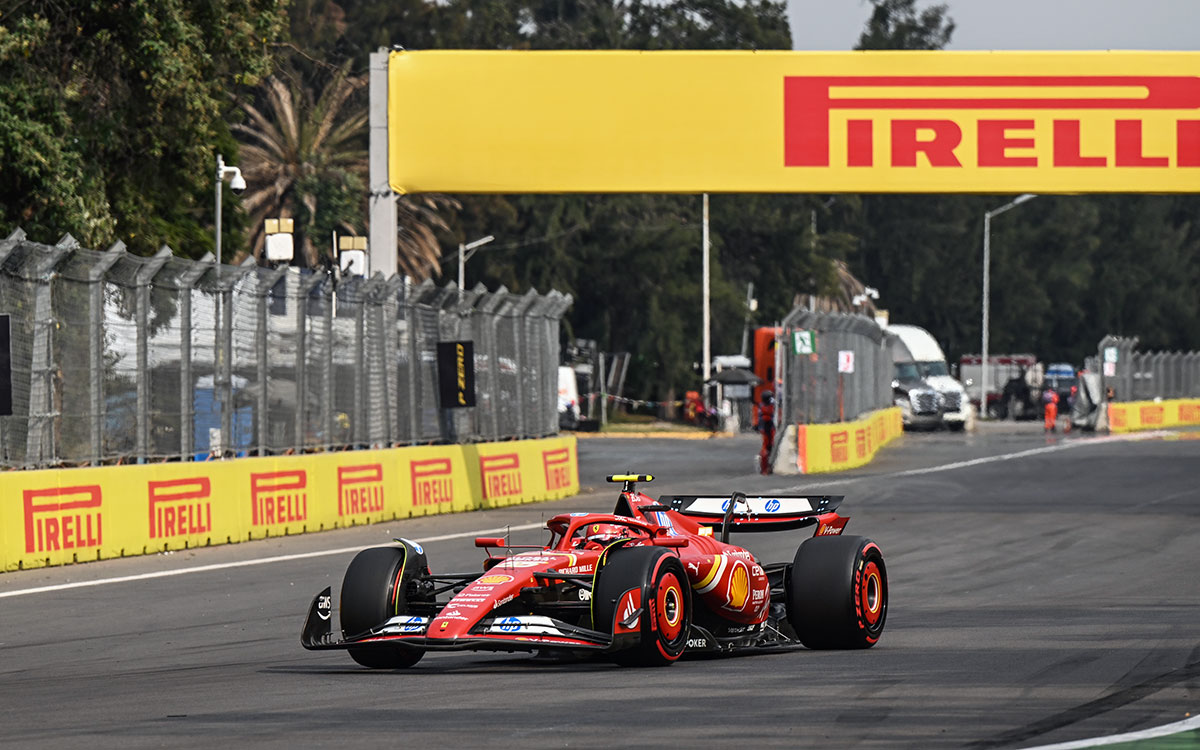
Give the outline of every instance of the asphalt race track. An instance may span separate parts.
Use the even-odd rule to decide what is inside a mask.
[[[1144,729],[1183,720],[1200,706],[1200,440],[1044,436],[1036,426],[988,426],[978,434],[908,434],[862,471],[814,478],[752,476],[756,436],[701,441],[617,439],[580,439],[582,496],[555,503],[392,523],[315,535],[79,566],[0,574],[0,745],[15,747],[605,747],[1022,748]],[[411,671],[359,669],[344,653],[302,651],[297,638],[311,596],[328,584],[337,589],[354,549],[403,536],[423,541],[435,571],[477,570],[483,554],[470,545],[475,532],[532,524],[561,511],[610,509],[617,490],[603,483],[604,474],[629,469],[657,474],[650,494],[780,490],[845,494],[850,533],[872,536],[885,550],[891,593],[887,628],[877,648],[851,652],[797,650],[727,658],[687,660],[665,669],[629,670],[602,663],[478,653],[430,654]],[[791,559],[798,539],[793,532],[741,538],[765,560]],[[28,589],[115,578],[127,581],[12,595]],[[513,532],[514,541],[541,542],[544,535],[528,529]],[[206,571],[148,577],[203,566]],[[275,556],[286,559],[230,567]]]

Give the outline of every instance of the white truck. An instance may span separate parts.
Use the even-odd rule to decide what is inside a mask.
[[[973,420],[973,409],[961,383],[951,375],[944,354],[935,338],[925,329],[910,325],[890,325],[885,329],[889,337],[894,364],[893,387],[894,403],[901,408],[905,428],[923,428],[935,429],[942,426],[954,431],[964,430]]]

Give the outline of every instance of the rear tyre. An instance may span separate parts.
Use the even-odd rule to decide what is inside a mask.
[[[613,551],[599,573],[592,600],[594,629],[614,633],[614,644],[633,642],[611,656],[617,663],[627,666],[664,666],[674,663],[685,651],[692,618],[691,593],[684,567],[677,557],[662,549],[641,547]],[[625,595],[632,592],[635,608],[640,606],[641,614],[630,633],[618,624],[629,619],[622,606],[628,607],[631,600]]]
[[[880,547],[873,541],[859,535],[808,538],[798,549],[787,579],[787,601],[788,619],[804,646],[816,649],[836,649],[869,648],[877,642],[884,628],[888,602],[888,590],[886,569]]]
[[[343,631],[347,637],[358,635],[380,625],[395,615],[403,614],[406,608],[404,593],[404,565],[407,549],[403,547],[368,548],[358,553],[347,570],[342,583],[340,613]],[[363,666],[378,669],[404,668],[415,665],[425,653],[421,650],[402,645],[349,647],[348,651],[352,659]]]

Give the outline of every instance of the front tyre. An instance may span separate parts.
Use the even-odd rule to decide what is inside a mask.
[[[380,625],[392,617],[405,611],[404,583],[406,578],[405,561],[408,551],[406,547],[380,547],[363,550],[356,555],[345,574],[341,591],[340,617],[344,634],[348,637],[356,636]],[[425,653],[421,650],[399,644],[386,646],[359,646],[346,649],[353,660],[363,666],[378,669],[406,668],[415,665]]]
[[[674,663],[685,650],[692,620],[691,592],[684,567],[677,557],[662,549],[641,547],[612,550],[598,575],[592,600],[594,629],[613,633],[614,645],[618,650],[613,653],[613,659],[624,666],[664,666]],[[640,617],[631,619],[640,607]]]
[[[879,640],[885,624],[888,600],[886,569],[880,547],[873,541],[861,536],[832,536],[807,539],[798,549],[787,579],[787,603],[788,619],[804,646],[816,649],[870,648]]]

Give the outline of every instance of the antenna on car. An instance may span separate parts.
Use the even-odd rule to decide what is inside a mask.
[[[626,474],[618,474],[606,476],[606,480],[611,483],[623,482],[622,492],[629,493],[636,491],[636,482],[650,482],[654,480],[653,475],[645,474],[636,474],[628,473]]]

